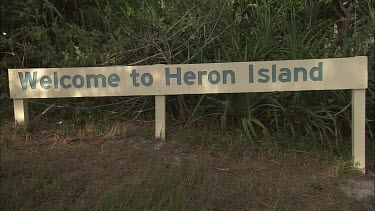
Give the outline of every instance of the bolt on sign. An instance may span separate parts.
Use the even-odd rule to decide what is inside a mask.
[[[337,90],[348,89],[352,90],[352,112],[353,158],[363,170],[365,166],[365,90],[368,85],[367,57],[360,57],[325,59],[293,60],[275,61],[245,62],[161,65],[93,67],[65,68],[42,68],[20,69],[8,69],[9,79],[10,96],[14,101],[14,107],[15,121],[19,123],[27,123],[28,115],[27,98],[34,98],[96,97],[105,96],[123,96],[154,95],[156,111],[155,118],[156,124],[155,137],[165,139],[165,95],[192,94],[233,93],[268,92],[318,90]]]

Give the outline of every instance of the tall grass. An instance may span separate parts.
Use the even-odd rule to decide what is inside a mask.
[[[374,110],[370,109],[375,105],[374,76],[374,44],[365,44],[367,40],[374,37],[375,21],[373,1],[357,1],[349,12],[353,21],[353,26],[342,40],[340,45],[335,44],[334,24],[340,25],[342,21],[333,10],[342,8],[334,1],[292,1],[288,0],[238,1],[221,0],[217,1],[191,1],[70,1],[44,0],[42,1],[8,1],[1,5],[2,33],[1,38],[2,72],[1,83],[2,99],[8,97],[6,69],[13,67],[49,67],[129,65],[220,62],[301,59],[365,55],[369,57],[370,76],[367,103],[367,134],[369,139],[374,137]],[[187,118],[191,124],[205,118],[217,118],[219,128],[224,132],[230,127],[240,127],[248,139],[254,141],[260,140],[264,134],[278,132],[320,137],[322,144],[334,145],[350,136],[350,91],[311,91],[299,92],[232,94],[170,97],[168,108],[172,118]],[[146,110],[152,107],[152,103],[136,103],[132,111]],[[124,98],[113,98],[111,102],[122,102]],[[93,104],[87,99],[80,103],[87,105]],[[97,103],[102,101],[94,99]]]

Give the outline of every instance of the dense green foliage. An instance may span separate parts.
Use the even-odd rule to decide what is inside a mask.
[[[6,100],[8,95],[7,68],[129,65],[220,62],[297,59],[336,57],[346,57],[364,55],[369,57],[370,80],[367,95],[367,134],[369,139],[374,139],[374,108],[375,103],[374,76],[374,44],[368,41],[374,38],[375,26],[375,13],[373,0],[357,1],[298,0],[262,0],[212,0],[142,1],[120,0],[107,1],[101,0],[2,0],[0,8],[1,30],[0,44],[1,50],[1,74],[0,81],[1,99]],[[216,120],[224,133],[228,127],[240,127],[249,140],[259,140],[263,134],[279,132],[320,137],[323,144],[331,144],[329,140],[343,141],[350,136],[350,102],[351,96],[349,91],[317,91],[312,92],[297,92],[177,96],[170,98],[168,109],[173,118],[183,119],[191,123],[206,117]],[[83,99],[79,104],[86,107],[103,102],[97,99]],[[153,104],[135,103],[130,111],[146,110]],[[112,103],[121,103],[125,98],[111,98]]]

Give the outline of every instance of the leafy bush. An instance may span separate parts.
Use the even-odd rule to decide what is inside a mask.
[[[5,0],[0,8],[1,16],[1,70],[0,87],[2,99],[8,97],[7,68],[125,65],[221,62],[346,57],[364,55],[369,57],[370,78],[367,100],[367,130],[369,138],[374,138],[374,110],[369,109],[375,105],[374,74],[375,60],[373,40],[375,28],[375,14],[372,0],[366,1],[343,1],[317,0],[313,1],[301,0],[297,1],[285,0],[280,1],[268,0],[263,1],[241,0],[200,1],[194,0],[180,1],[130,1],[116,0],[112,1],[36,0],[23,1],[19,0]],[[319,135],[323,143],[333,139],[338,143],[350,135],[350,91],[311,91],[309,92],[257,93],[224,95],[180,96],[172,97],[168,107],[173,117],[185,119],[186,115],[193,122],[204,117],[216,118],[223,132],[229,127],[240,127],[250,140],[260,140],[263,134],[274,132],[283,132],[313,136]],[[82,105],[91,104],[99,99],[82,99]],[[123,101],[123,98],[112,98],[113,102]],[[138,110],[140,105],[144,110],[144,103],[132,108]]]

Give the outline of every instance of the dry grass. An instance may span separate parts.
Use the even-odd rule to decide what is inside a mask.
[[[271,150],[246,148],[234,157],[225,150],[217,150],[210,144],[199,142],[202,138],[192,132],[186,135],[187,129],[171,129],[170,133],[179,135],[172,136],[167,143],[152,140],[152,132],[153,122],[140,121],[127,124],[117,123],[74,125],[61,123],[40,125],[31,132],[13,131],[10,122],[2,122],[1,155],[1,210],[20,209],[31,209],[122,210],[134,209],[173,210],[232,210],[237,209],[296,210],[365,210],[364,205],[347,196],[339,190],[338,185],[343,177],[369,178],[374,176],[361,175],[351,171],[344,175],[318,157],[307,153],[283,151],[281,156]],[[194,136],[197,141],[193,144]],[[214,134],[211,139],[216,139]],[[204,138],[210,140],[209,136]]]

